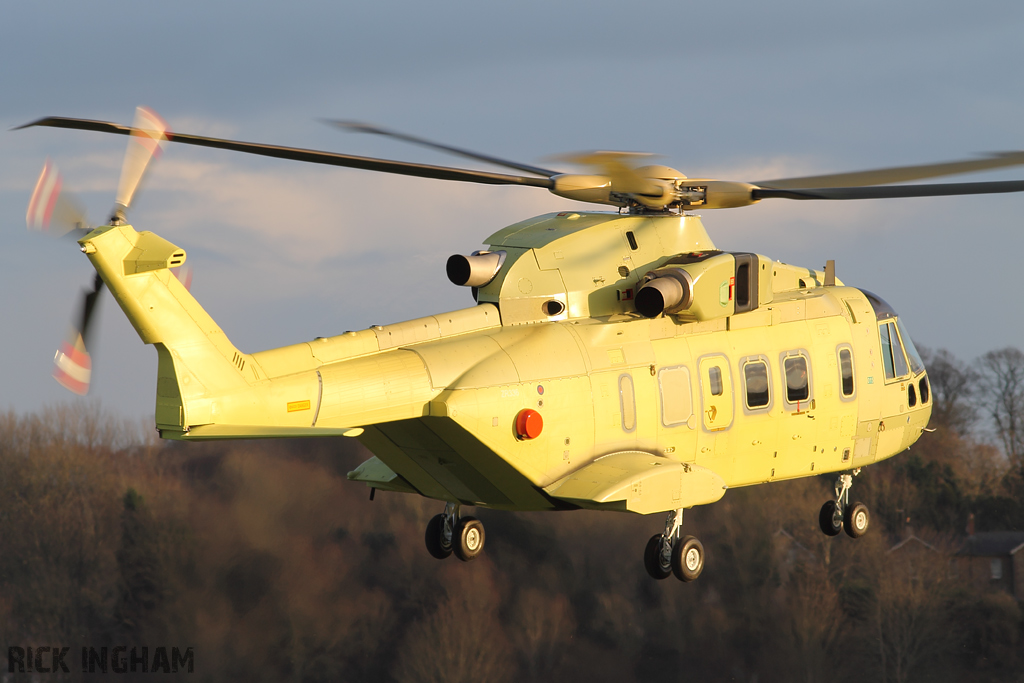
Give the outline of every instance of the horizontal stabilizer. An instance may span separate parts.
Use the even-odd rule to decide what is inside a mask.
[[[363,433],[363,429],[359,428],[299,427],[250,425],[208,424],[190,427],[189,431],[176,438],[191,440],[238,439],[275,438],[288,438],[344,436],[356,437]],[[172,435],[165,433],[165,438]]]
[[[615,509],[643,514],[656,513],[715,502],[723,496],[727,487],[723,478],[709,469],[638,451],[629,451],[603,456],[544,489],[547,494],[585,508],[600,509]]]

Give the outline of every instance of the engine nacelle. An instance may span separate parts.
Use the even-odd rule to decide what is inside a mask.
[[[770,301],[770,280],[766,281],[767,289],[766,296],[762,297],[758,283],[769,277],[766,271],[764,279],[759,274],[764,268],[756,254],[708,251],[682,254],[671,259],[661,267],[646,273],[635,296],[635,309],[649,319],[664,314],[674,314],[689,319],[701,321],[752,311],[763,301]]]

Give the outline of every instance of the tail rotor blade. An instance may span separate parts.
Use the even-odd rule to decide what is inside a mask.
[[[187,291],[190,291],[193,274],[193,270],[191,266],[186,264],[179,267],[171,269],[172,274],[180,281]]]
[[[82,308],[78,320],[74,323],[66,340],[60,346],[55,354],[53,376],[56,381],[69,390],[80,395],[87,394],[90,386],[92,369],[91,356],[88,350],[90,326],[103,285],[103,281],[97,273],[94,282],[93,289],[84,293]]]
[[[151,160],[160,155],[163,145],[168,138],[166,122],[153,111],[144,107],[138,107],[136,113],[123,164],[116,200],[116,210],[126,210],[130,205]]]
[[[63,191],[63,178],[56,166],[48,159],[45,163],[30,200],[26,216],[26,222],[29,230],[47,232],[56,236],[62,236],[73,231],[84,233],[90,229],[85,217],[84,209],[74,196]]]

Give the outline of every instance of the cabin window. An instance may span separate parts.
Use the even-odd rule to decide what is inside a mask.
[[[770,399],[767,363],[761,360],[746,362],[743,366],[744,381],[746,392],[746,406],[751,409],[761,408],[769,405]]]
[[[907,387],[908,406],[912,408],[916,406],[917,402],[917,396],[915,386],[913,383],[909,383]]]
[[[636,417],[634,387],[631,375],[625,374],[620,376],[619,381],[620,408],[621,414],[621,422],[623,430],[627,432],[633,432],[636,426]]]
[[[919,384],[920,391],[920,395],[922,404],[927,404],[929,400],[929,386],[927,377],[922,377]]]
[[[719,396],[723,395],[723,386],[721,368],[712,366],[714,367],[709,368],[709,386],[711,394],[715,396]]]
[[[791,403],[795,403],[808,400],[809,396],[809,390],[807,360],[802,356],[793,356],[785,359],[784,364],[784,368],[786,377],[787,393],[787,400]]]
[[[690,375],[689,370],[684,366],[661,369],[659,376],[659,383],[662,407],[662,422],[664,426],[669,427],[686,423],[693,414]]]
[[[849,397],[853,395],[855,390],[853,366],[852,351],[848,348],[843,348],[839,350],[839,366],[840,370],[842,395],[845,397]]]

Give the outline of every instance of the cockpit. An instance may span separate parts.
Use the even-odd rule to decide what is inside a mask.
[[[915,380],[920,377],[919,387],[921,404],[926,403],[929,399],[929,390],[927,378],[923,376],[925,369],[923,362],[905,326],[892,307],[879,297],[861,289],[874,310],[878,324],[885,384],[907,381],[907,402],[911,408],[917,404],[917,392],[915,388]]]

